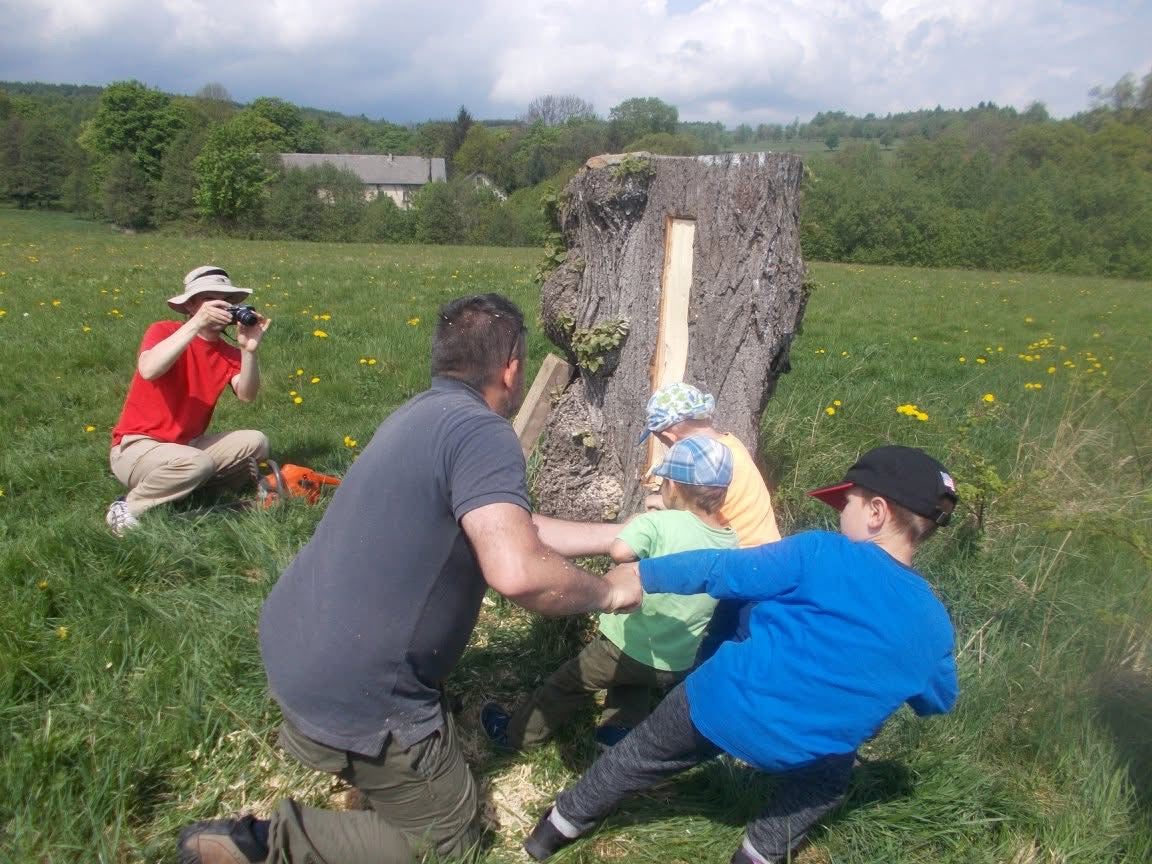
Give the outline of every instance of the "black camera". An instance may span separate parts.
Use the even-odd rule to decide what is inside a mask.
[[[232,319],[232,323],[239,323],[248,326],[258,325],[259,317],[254,307],[247,305],[239,304],[237,305],[228,305],[227,310],[231,315]]]

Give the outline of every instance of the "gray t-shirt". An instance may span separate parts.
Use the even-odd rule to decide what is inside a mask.
[[[437,377],[429,390],[416,396],[387,418],[343,479],[313,537],[283,573],[265,602],[260,621],[260,645],[270,687],[286,718],[308,737],[332,747],[371,756],[379,755],[390,735],[405,749],[441,728],[440,684],[460,659],[475,626],[486,584],[459,520],[468,511],[494,503],[512,503],[530,510],[522,451],[509,423],[491,410],[478,392],[456,379]]]

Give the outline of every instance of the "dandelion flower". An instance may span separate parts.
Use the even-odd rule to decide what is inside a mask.
[[[368,361],[368,365],[376,365],[377,361],[375,358],[370,358]]]
[[[1034,319],[1030,316],[1028,316],[1024,318],[1026,324],[1027,323],[1033,323]]]
[[[298,368],[295,373],[297,377],[298,376],[303,375],[304,371],[302,368]]]
[[[61,305],[62,301],[58,299],[53,299],[51,305],[54,307],[58,307]]]
[[[43,579],[37,582],[37,589],[43,590],[47,589],[49,584],[47,580]]]
[[[961,356],[959,357],[958,358],[958,362],[963,363],[967,362],[966,361],[966,357],[965,356]]]
[[[366,364],[367,362],[366,358],[361,357],[359,360],[360,365],[361,364]]]
[[[297,391],[293,390],[292,389],[289,393],[290,396],[294,396],[293,397],[297,395]]]
[[[84,431],[88,433],[92,432],[96,429],[94,425],[87,425],[84,427]]]
[[[1055,366],[1051,366],[1047,368],[1047,373],[1049,374],[1053,374],[1057,371]]]
[[[301,404],[303,400],[301,396],[295,396],[292,401],[296,404]]]
[[[357,441],[346,434],[344,437],[344,443],[346,447],[353,448],[357,446]]]
[[[56,637],[62,640],[67,639],[69,635],[69,631],[68,627],[61,625],[55,629],[55,633]]]
[[[986,364],[987,362],[986,358],[982,357],[978,357],[977,359],[976,357],[976,363],[982,365]]]
[[[319,329],[313,330],[313,335],[318,338],[328,338],[328,334],[324,331]]]
[[[832,404],[837,407],[840,407],[842,403],[841,404],[841,400],[836,399],[838,400],[833,400]]]
[[[92,328],[86,325],[82,327],[82,332],[86,332],[84,333],[90,332]]]
[[[914,417],[919,421],[925,421],[929,420],[929,415],[924,412],[917,412]]]
[[[313,376],[315,377],[312,377],[310,383],[315,384],[315,383],[319,383],[321,379],[317,376]]]
[[[319,316],[321,320],[327,321],[331,319],[331,315],[327,313],[324,313]]]
[[[417,326],[420,322],[420,317],[413,317],[407,320],[407,324],[410,326]]]
[[[833,416],[836,412],[836,408],[832,406],[829,406],[824,409],[826,414],[829,416]]]
[[[995,397],[993,393],[987,393],[983,395],[982,400],[987,403],[995,403]]]

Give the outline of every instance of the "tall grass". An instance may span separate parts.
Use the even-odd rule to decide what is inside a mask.
[[[389,411],[426,385],[430,324],[439,303],[468,291],[509,293],[534,317],[533,250],[327,245],[124,236],[57,216],[0,210],[0,770],[0,859],[43,862],[168,860],[178,828],[188,820],[249,810],[263,815],[285,793],[321,806],[355,806],[343,787],[294,764],[274,746],[278,711],[267,697],[254,634],[261,599],[316,523],[321,508],[201,513],[194,503],[147,516],[141,530],[117,541],[102,524],[106,504],[121,491],[107,470],[108,433],[118,414],[140,336],[190,267],[210,261],[227,267],[274,321],[261,355],[265,389],[256,407],[223,400],[216,425],[255,425],[270,432],[275,458],[341,474]],[[1149,666],[1152,444],[1148,390],[1152,304],[1149,284],[1064,277],[815,265],[815,289],[791,364],[763,418],[761,456],[787,532],[832,525],[830,515],[802,492],[838,478],[859,450],[888,440],[920,445],[943,458],[966,487],[960,522],[927,547],[920,565],[950,606],[957,629],[963,697],[952,715],[923,721],[900,712],[866,748],[847,804],[828,819],[800,860],[814,862],[1137,862],[1152,859],[1152,670]],[[464,740],[497,828],[486,861],[522,861],[517,843],[541,807],[593,758],[586,724],[530,757],[495,756],[476,733],[474,711],[487,698],[514,699],[577,650],[588,629],[585,620],[544,621],[494,596],[487,601],[473,644],[449,686],[463,701]],[[628,804],[594,837],[563,853],[566,861],[727,861],[745,820],[770,791],[772,781],[721,759]],[[533,371],[548,348],[537,326],[529,343]]]

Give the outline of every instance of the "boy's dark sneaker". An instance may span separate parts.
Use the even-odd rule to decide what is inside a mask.
[[[534,859],[542,862],[564,847],[572,843],[576,838],[570,838],[564,834],[551,822],[550,818],[554,808],[550,807],[545,811],[532,831],[523,844],[525,851]]]
[[[225,819],[197,822],[184,828],[179,835],[178,846],[178,864],[254,864],[265,861],[268,851],[266,843],[268,822],[248,815],[238,819]]]
[[[515,749],[509,743],[507,736],[507,729],[510,719],[508,712],[499,703],[489,702],[482,707],[480,714],[480,723],[487,737],[501,750],[511,751]]]
[[[595,741],[600,754],[602,754],[615,746],[621,741],[632,731],[632,727],[626,727],[610,725],[598,727],[595,734]]]

